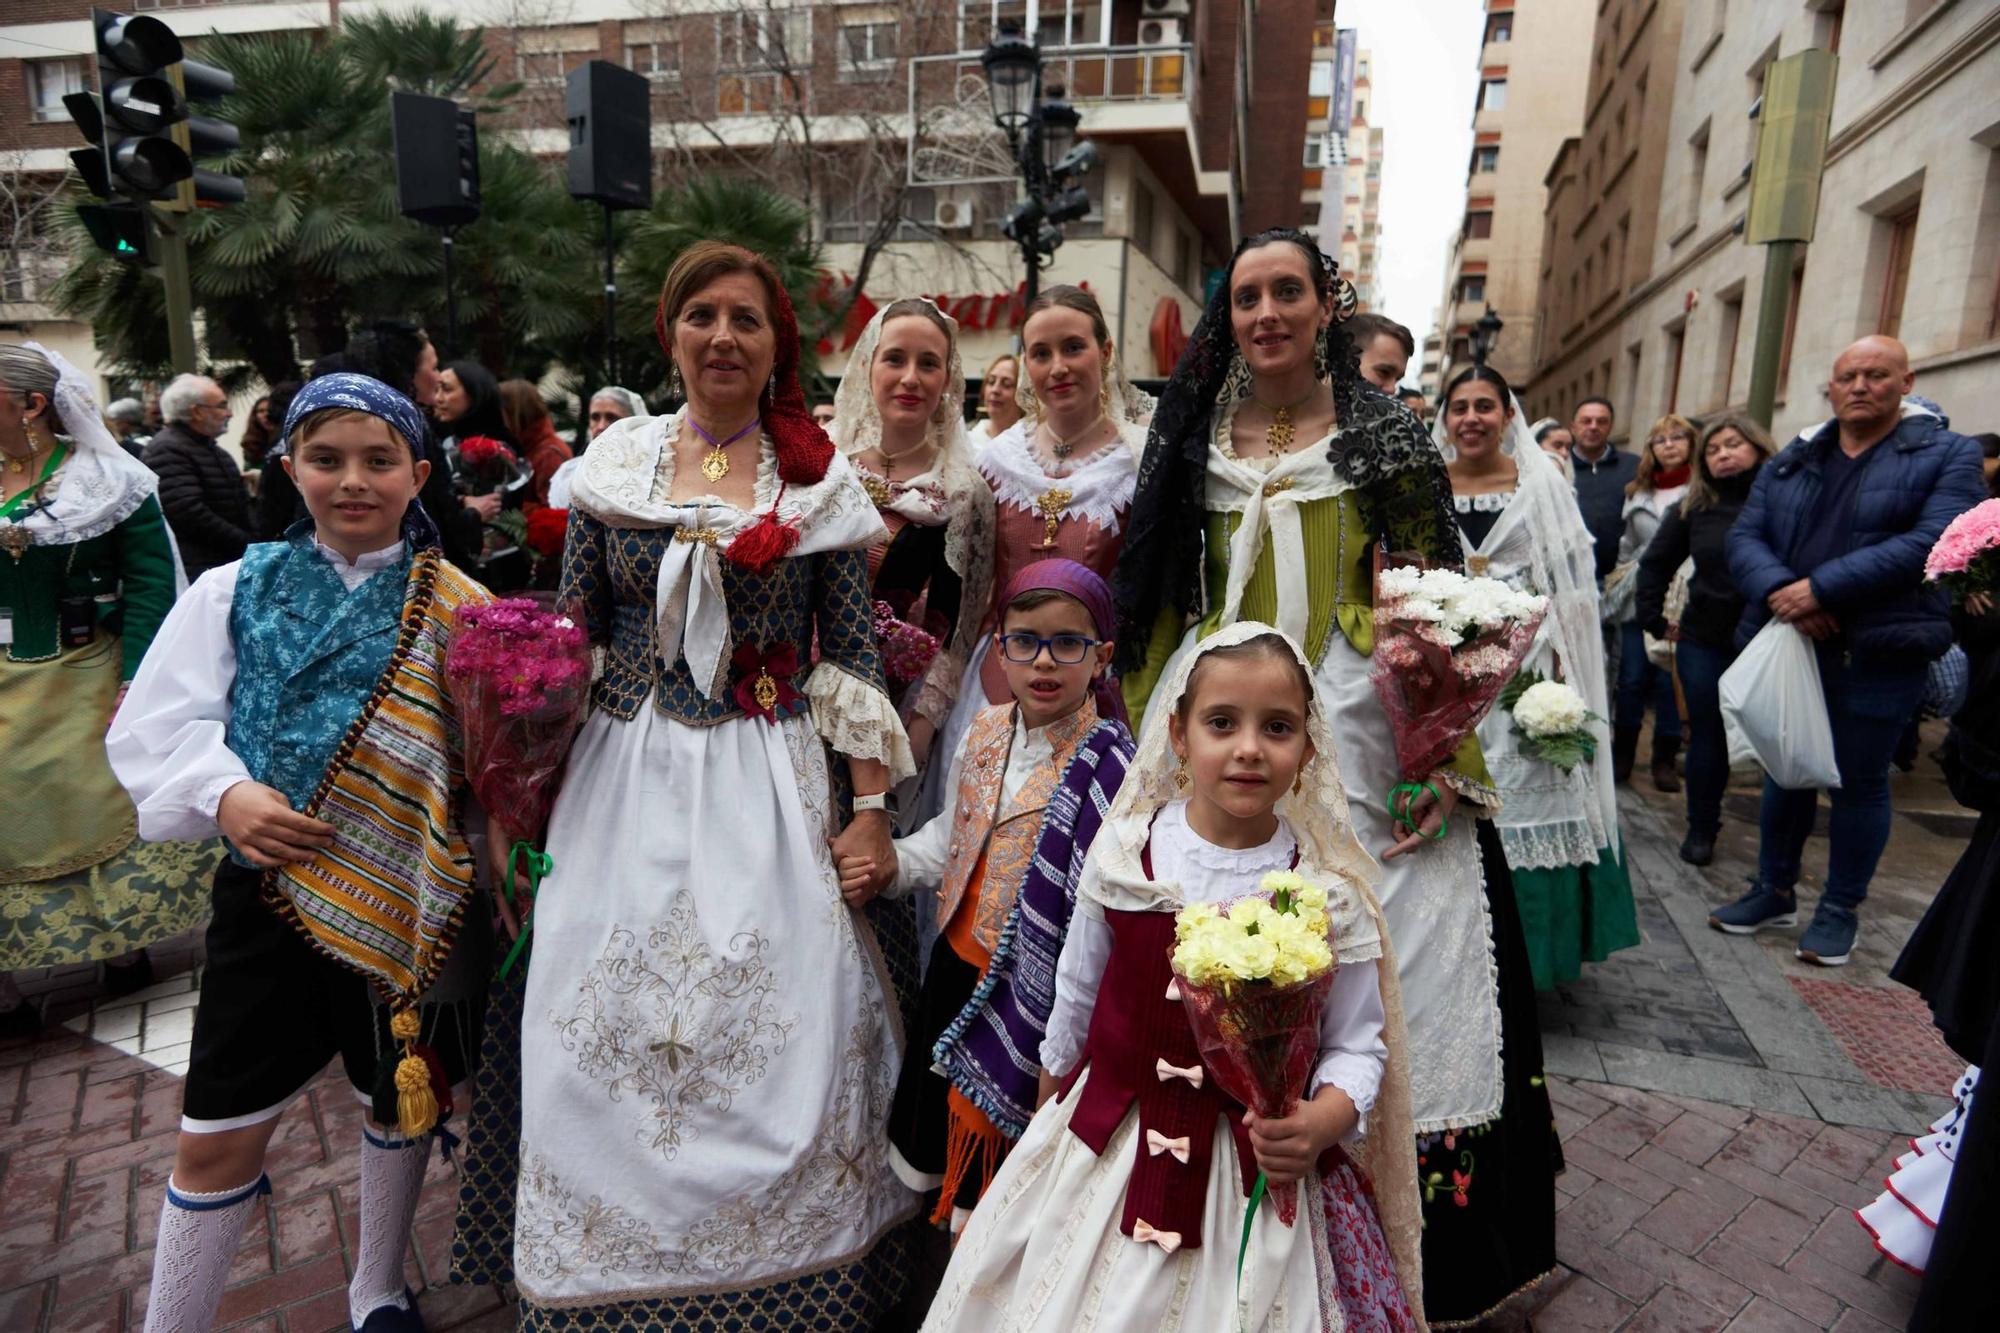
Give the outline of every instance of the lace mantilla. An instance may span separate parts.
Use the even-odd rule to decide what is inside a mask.
[[[31,340],[21,345],[44,356],[59,375],[53,404],[63,428],[59,435],[69,446],[57,480],[47,485],[45,502],[22,509],[19,519],[0,519],[0,531],[17,528],[26,534],[28,544],[50,546],[77,544],[105,534],[136,512],[157,490],[158,480],[152,471],[123,450],[108,433],[88,384],[79,370],[59,354]],[[177,586],[181,585],[179,561],[175,560]]]

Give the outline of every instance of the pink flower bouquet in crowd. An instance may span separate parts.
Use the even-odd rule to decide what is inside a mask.
[[[540,836],[550,814],[567,754],[587,712],[592,667],[587,634],[578,620],[561,609],[549,612],[528,599],[505,599],[460,610],[446,661],[447,686],[458,708],[468,782],[490,817],[503,822],[519,839],[509,851],[509,892],[515,857],[524,857],[534,887],[552,866],[547,857],[535,852],[530,841]],[[502,969],[510,970],[528,936],[526,925]]]
[[[1944,585],[1957,598],[1976,593],[1990,593],[1996,585],[1995,551],[2000,548],[2000,499],[1988,499],[1960,515],[1949,524],[1930,551],[1925,562],[1925,579]]]
[[[873,628],[882,660],[885,675],[892,686],[906,686],[922,678],[939,651],[939,640],[920,626],[903,621],[889,602],[878,600],[873,603]]]
[[[1455,570],[1404,563],[1385,567],[1377,575],[1372,683],[1391,720],[1401,772],[1410,782],[1420,783],[1450,757],[1483,718],[1527,654],[1547,610],[1547,598],[1517,591],[1499,579],[1464,575]]]
[[[1324,890],[1289,871],[1266,874],[1259,893],[1223,907],[1210,903],[1192,904],[1177,913],[1172,969],[1202,1060],[1223,1090],[1261,1117],[1283,1118],[1296,1107],[1315,1063],[1319,1045],[1320,1017],[1335,971]],[[1293,1225],[1297,1207],[1296,1182],[1271,1187],[1260,1172],[1245,1219],[1246,1232],[1261,1195],[1268,1190],[1285,1225]]]

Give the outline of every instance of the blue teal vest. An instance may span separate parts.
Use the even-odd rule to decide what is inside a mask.
[[[253,779],[283,792],[295,809],[302,809],[318,786],[340,742],[386,670],[397,638],[411,562],[408,554],[349,592],[328,560],[316,550],[309,525],[299,525],[283,541],[251,545],[240,564],[230,615],[230,634],[237,662],[227,733],[228,747],[243,761]]]

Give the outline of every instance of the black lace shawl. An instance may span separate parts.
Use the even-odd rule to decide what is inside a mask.
[[[1159,615],[1170,607],[1190,617],[1201,608],[1207,459],[1215,412],[1223,393],[1248,396],[1248,378],[1230,373],[1235,354],[1229,304],[1230,285],[1227,275],[1211,297],[1161,395],[1150,426],[1122,548],[1111,582],[1117,617],[1117,670],[1125,674],[1142,668]],[[1462,551],[1452,510],[1450,481],[1433,441],[1419,419],[1399,400],[1385,395],[1359,376],[1359,350],[1339,325],[1352,304],[1336,295],[1336,319],[1322,335],[1319,360],[1329,371],[1339,427],[1329,450],[1337,472],[1356,489],[1367,491],[1373,535],[1390,550],[1415,552],[1434,564],[1462,565]],[[1282,238],[1317,253],[1310,238],[1295,232],[1267,232],[1245,241],[1235,253]],[[1330,284],[1341,284],[1331,259],[1320,256]]]

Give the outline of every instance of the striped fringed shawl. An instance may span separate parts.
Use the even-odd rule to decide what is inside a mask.
[[[1020,1137],[1035,1113],[1041,1044],[1053,1003],[1057,960],[1066,935],[1087,853],[1123,780],[1135,746],[1124,724],[1103,720],[1078,747],[1045,807],[1032,861],[985,972],[971,998],[935,1044],[932,1055],[949,1082],[1011,1139]]]
[[[432,549],[417,554],[412,563],[397,642],[383,676],[339,745],[304,813],[334,825],[335,843],[308,863],[288,864],[265,872],[264,895],[320,951],[367,977],[396,1008],[407,1006],[432,984],[449,953],[474,884],[475,859],[464,835],[462,815],[463,763],[458,724],[442,671],[458,607],[490,601],[490,595]]]

